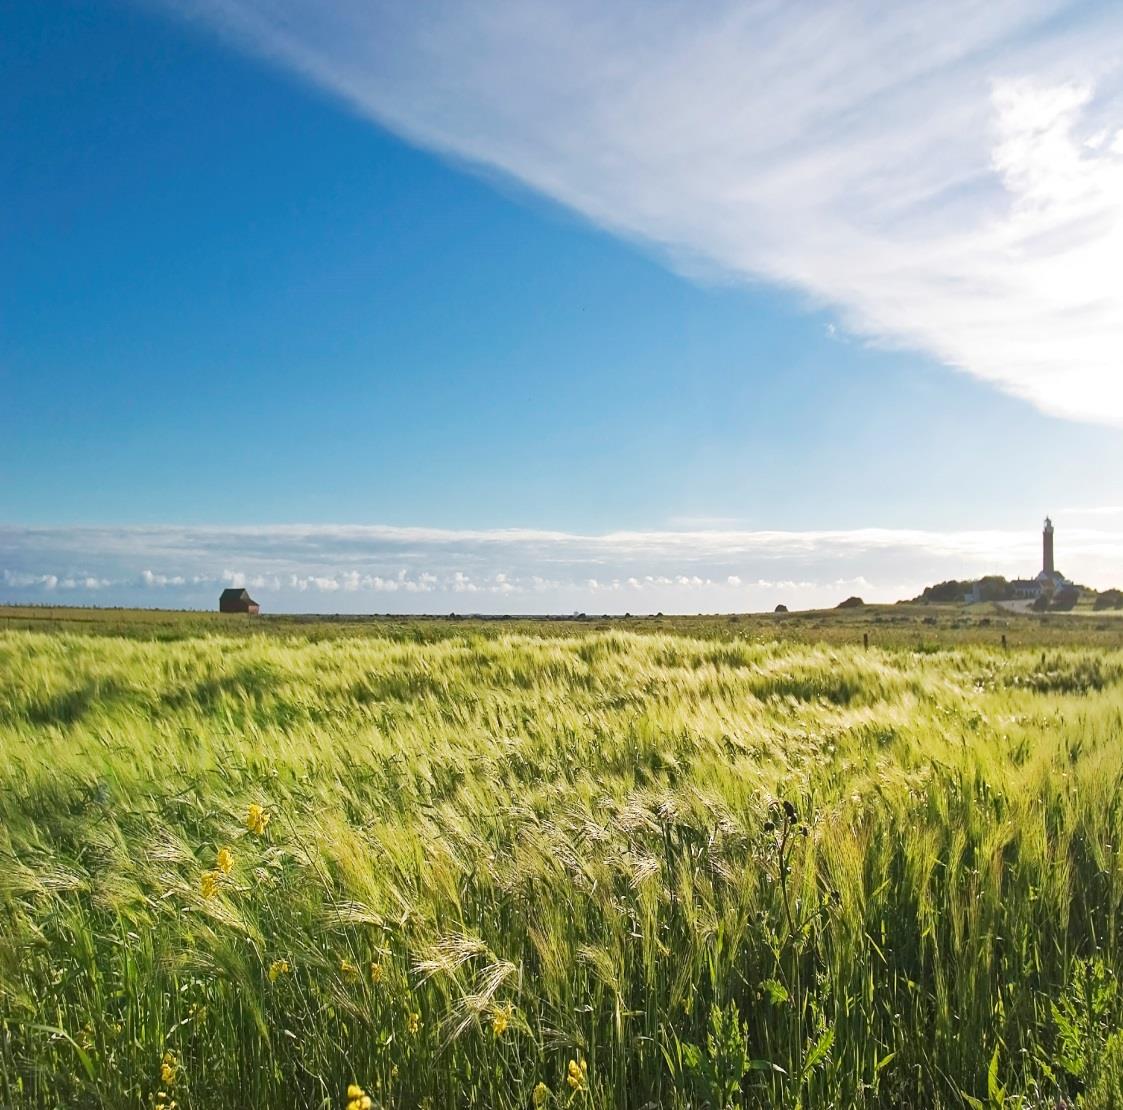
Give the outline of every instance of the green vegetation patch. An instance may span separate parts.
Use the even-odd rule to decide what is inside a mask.
[[[47,1107],[387,1106],[802,1107],[1118,1106],[1123,1095],[1123,933],[1123,651],[1085,645],[1021,648],[938,639],[883,647],[740,635],[718,621],[688,628],[412,625],[341,634],[228,627],[85,632],[0,631],[0,1105]]]

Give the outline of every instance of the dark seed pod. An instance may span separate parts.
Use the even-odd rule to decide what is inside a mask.
[[[775,828],[775,824],[772,820],[768,820],[764,822],[763,828],[765,832],[773,832]]]
[[[797,812],[793,804],[789,801],[785,800],[783,803],[783,808],[788,819],[794,821],[797,816]]]

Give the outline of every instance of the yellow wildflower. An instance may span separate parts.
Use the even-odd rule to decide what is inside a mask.
[[[513,1005],[508,1002],[497,1007],[493,1015],[492,1022],[493,1033],[497,1037],[501,1036],[508,1028],[513,1011]]]
[[[384,969],[381,963],[372,961],[369,966],[369,970],[371,981],[376,984],[381,983],[384,978]]]
[[[353,962],[346,958],[342,958],[339,963],[340,970],[342,974],[348,977],[356,977],[359,973],[358,967]]]
[[[567,1083],[574,1091],[585,1090],[587,1085],[587,1062],[582,1059],[579,1064],[577,1060],[571,1059],[568,1064],[567,1075],[566,1079]]]
[[[357,1084],[353,1083],[347,1087],[347,1099],[346,1110],[370,1110],[373,1106],[372,1100],[362,1087]]]
[[[233,854],[230,848],[226,847],[221,847],[216,854],[216,870],[224,874],[229,874],[233,868],[234,858]]]
[[[162,1058],[160,1070],[161,1082],[168,1085],[172,1084],[176,1078],[177,1062],[175,1054],[169,1050],[165,1052]]]
[[[407,1029],[410,1034],[416,1035],[419,1031],[422,1025],[421,1017],[419,1013],[415,1011],[411,1011],[408,1015],[407,1022]]]
[[[251,803],[248,808],[245,824],[248,830],[255,835],[263,835],[271,817],[270,813],[257,803]]]
[[[282,975],[290,973],[292,969],[290,963],[284,959],[273,960],[270,966],[268,972],[269,981],[274,982]]]
[[[543,1082],[538,1082],[534,1088],[532,1094],[532,1100],[534,1108],[540,1108],[545,1106],[549,1100],[552,1092],[548,1086]]]
[[[200,881],[200,891],[203,898],[208,899],[213,897],[217,894],[219,883],[219,875],[217,871],[207,871],[202,874]]]

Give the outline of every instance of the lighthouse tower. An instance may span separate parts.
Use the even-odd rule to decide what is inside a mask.
[[[1054,560],[1054,528],[1050,517],[1045,517],[1042,539],[1043,543],[1043,563],[1042,576],[1053,577],[1055,573]]]

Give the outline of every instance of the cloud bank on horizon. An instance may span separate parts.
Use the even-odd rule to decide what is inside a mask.
[[[781,602],[792,608],[828,607],[855,593],[870,601],[893,601],[916,595],[925,584],[989,573],[1030,576],[1040,568],[1040,540],[1034,530],[945,533],[873,528],[848,531],[656,531],[589,535],[521,529],[469,530],[347,525],[180,526],[68,527],[0,526],[0,601],[212,609],[225,586],[247,586],[267,612],[523,613],[683,613],[766,610]],[[1123,558],[1123,528],[1105,528],[1093,509],[1080,512],[1098,526],[1059,528],[1057,565],[1074,580],[1096,587],[1117,586]]]
[[[669,0],[501,0],[469,5],[443,0],[418,5],[373,0],[148,0],[214,25],[239,44],[303,75],[412,141],[509,177],[618,234],[652,245],[683,271],[791,287],[870,342],[920,351],[1061,417],[1123,426],[1123,54],[1123,6],[1050,0],[964,0],[888,5],[873,0],[694,4]]]

